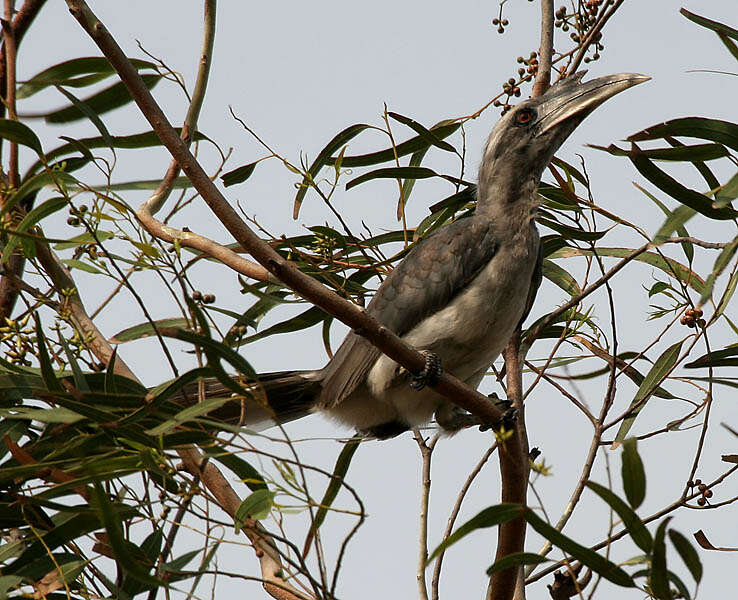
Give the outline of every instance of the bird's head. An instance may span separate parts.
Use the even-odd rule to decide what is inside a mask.
[[[580,72],[562,80],[553,86],[543,95],[526,100],[509,110],[496,124],[489,137],[480,167],[478,196],[481,205],[493,203],[499,205],[534,193],[543,171],[561,145],[586,117],[609,98],[633,86],[648,80],[647,76],[631,73],[616,74],[582,82],[585,72]]]

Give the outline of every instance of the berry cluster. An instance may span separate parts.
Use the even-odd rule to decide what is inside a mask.
[[[713,492],[699,479],[697,479],[693,482],[688,482],[688,487],[692,488],[697,487],[697,490],[702,494],[697,500],[697,504],[700,506],[705,506],[713,495]]]
[[[202,294],[202,292],[198,290],[195,290],[192,295],[193,300],[200,302],[200,301],[205,304],[211,304],[215,302],[216,298],[214,294]]]
[[[569,13],[565,6],[561,6],[555,13],[555,26],[565,32],[574,29],[570,34],[570,38],[577,44],[582,43],[591,29],[595,26],[598,20],[601,5],[605,3],[605,0],[587,0],[584,4],[580,3],[577,11]],[[604,49],[604,45],[600,43],[602,36],[601,32],[597,32],[593,37],[592,42],[594,51],[592,55],[584,58],[584,62],[587,63],[600,58],[600,51]],[[607,4],[612,4],[612,0],[607,0]]]
[[[88,207],[82,203],[79,208],[71,207],[69,208],[69,212],[70,216],[67,220],[67,224],[71,226],[81,226],[81,216],[88,211]]]
[[[506,19],[495,18],[491,21],[493,25],[498,26],[497,29],[498,33],[502,34],[505,30],[505,25],[506,27],[509,23],[510,22]]]
[[[704,328],[706,324],[705,320],[701,318],[703,315],[703,311],[698,308],[687,308],[683,315],[680,319],[680,323],[688,327],[693,328],[697,327]]]

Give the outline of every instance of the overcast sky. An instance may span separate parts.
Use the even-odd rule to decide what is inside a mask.
[[[263,149],[230,117],[229,106],[279,152],[297,163],[302,152],[312,159],[335,133],[354,122],[380,125],[383,105],[429,126],[441,120],[471,113],[488,101],[517,69],[515,58],[537,48],[538,1],[511,0],[504,5],[509,31],[500,36],[490,22],[498,12],[498,2],[342,1],[248,3],[228,0],[220,2],[212,76],[199,129],[233,152],[228,169],[263,157]],[[625,71],[646,73],[654,79],[611,100],[586,120],[558,154],[569,162],[584,156],[597,201],[629,215],[653,232],[663,216],[630,182],[644,183],[628,162],[585,147],[586,142],[605,145],[667,118],[693,115],[735,120],[736,77],[689,72],[694,69],[736,70],[735,63],[714,34],[679,16],[680,6],[736,27],[736,0],[627,2],[605,29],[603,59],[590,65],[590,77]],[[348,552],[338,596],[357,600],[381,597],[412,598],[416,593],[419,454],[408,434],[388,442],[365,444],[356,455],[349,480],[361,493],[370,516]],[[201,1],[129,1],[89,3],[129,55],[141,56],[135,40],[193,83],[201,41]],[[554,474],[537,485],[551,517],[556,520],[576,480],[590,435],[582,419],[552,391],[541,388],[529,401],[528,428],[532,445],[540,446]],[[274,234],[302,232],[304,226],[331,219],[316,197],[308,195],[298,222],[291,219],[295,179],[275,161],[260,165],[251,182],[228,190],[227,196]],[[60,2],[50,2],[28,34],[18,62],[21,79],[68,58],[100,54]],[[473,429],[441,442],[434,461],[430,540],[436,544],[459,485],[491,439]],[[648,514],[677,495],[698,435],[695,431],[670,435],[644,446],[650,492],[641,514]],[[447,557],[443,592],[446,597],[482,597],[495,536],[483,531]],[[325,361],[319,331],[311,330],[242,350],[258,371],[320,367]],[[395,185],[374,181],[355,193],[340,195],[336,203],[355,226],[363,219],[375,232],[395,227]],[[649,279],[649,269],[635,269],[628,284],[616,289],[616,299],[633,307],[620,313],[624,349],[633,350],[647,324],[648,303],[638,278]],[[677,514],[672,526],[687,534],[702,527],[717,545],[735,545],[737,509]],[[702,598],[725,597],[735,589],[734,556],[702,553],[706,569]],[[150,344],[122,348],[122,355],[148,384],[168,378],[163,359]],[[162,153],[148,152],[120,158],[119,180],[162,177],[168,163]],[[587,498],[590,505],[565,531],[585,543],[603,538],[607,516],[598,500]],[[493,108],[467,126],[467,174],[476,172],[484,139],[499,115]],[[197,270],[200,283],[231,308],[238,307],[237,284],[225,270]],[[492,465],[468,499],[460,522],[499,499],[498,477]],[[451,187],[423,181],[417,183],[408,212],[412,224],[427,213],[428,207],[452,192]],[[108,335],[144,319],[126,298],[100,320]],[[293,437],[334,437],[349,434],[316,416],[288,428]],[[149,129],[133,106],[105,118],[111,133],[118,135]],[[305,460],[330,469],[340,446],[330,440],[300,444]],[[716,427],[704,460],[707,476],[720,471],[719,454],[734,451],[735,442]],[[155,92],[174,124],[181,122],[185,105],[175,87],[162,84]],[[221,566],[251,572],[257,567],[250,549],[227,549]],[[204,207],[190,213],[197,231],[231,241]],[[53,148],[59,135],[96,135],[91,124],[44,129],[43,146]],[[733,399],[721,389],[715,405],[714,423],[735,418]],[[544,286],[533,315],[549,311],[562,297],[550,286]],[[66,103],[51,92],[22,105],[22,112]],[[366,135],[350,145],[350,154],[386,146],[384,139]],[[599,598],[640,598],[639,592],[624,592],[601,588]],[[169,303],[153,304],[157,318],[175,316]],[[695,233],[714,240],[716,232],[710,225],[695,225]],[[243,584],[223,580],[219,593],[235,593]],[[348,520],[328,525],[328,536],[345,532]],[[202,158],[209,169],[215,165],[215,153],[204,146]],[[444,157],[430,153],[428,165],[447,169]],[[530,598],[548,597],[542,581],[528,593]],[[609,452],[614,472],[619,471],[619,452]],[[603,381],[585,390],[602,397]],[[685,173],[683,179],[701,190],[698,178]],[[526,550],[536,551],[541,543],[532,535]],[[605,474],[600,465],[592,479],[605,483]],[[634,392],[624,383],[621,402]],[[652,424],[664,421],[663,415],[654,414]],[[673,411],[662,403],[650,409]],[[494,391],[491,380],[481,389]],[[90,291],[104,297],[107,290]]]

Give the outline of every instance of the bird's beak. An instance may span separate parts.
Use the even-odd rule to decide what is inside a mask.
[[[540,97],[541,102],[537,122],[539,136],[564,122],[572,121],[574,126],[581,122],[591,112],[611,97],[629,88],[649,80],[650,77],[633,73],[623,73],[602,77],[586,82],[581,82],[584,72],[573,75],[556,84]]]

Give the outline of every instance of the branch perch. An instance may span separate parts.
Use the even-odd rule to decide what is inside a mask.
[[[306,300],[326,311],[365,337],[385,354],[413,373],[421,372],[425,363],[424,356],[407,344],[359,307],[341,298],[312,278],[304,274],[276,252],[253,232],[223,196],[190,152],[186,145],[180,138],[119,46],[83,0],[67,0],[70,11],[104,54],[116,71],[156,133],[213,212],[245,250],[249,253],[270,273]],[[473,390],[451,375],[444,373],[434,389],[463,408],[489,423],[499,423],[503,412],[485,396]]]

